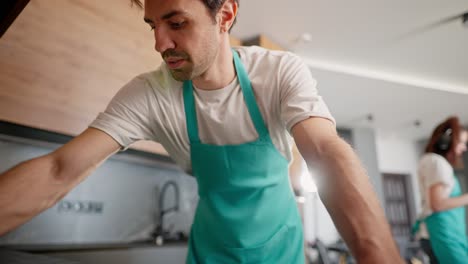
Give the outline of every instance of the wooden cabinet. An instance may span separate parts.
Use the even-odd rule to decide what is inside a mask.
[[[231,46],[242,46],[242,41],[239,39],[233,36],[230,36],[230,42]]]
[[[0,40],[0,120],[6,121],[74,136],[83,131],[106,106],[116,92],[127,82],[136,75],[156,68],[161,62],[160,55],[154,51],[154,40],[149,28],[143,21],[143,11],[131,6],[129,1],[102,0],[98,1],[79,0],[75,1],[47,1],[31,0]],[[165,150],[157,143],[139,142],[137,148],[162,154],[166,154]]]

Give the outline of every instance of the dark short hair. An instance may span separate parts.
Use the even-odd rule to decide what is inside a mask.
[[[211,15],[213,19],[214,19],[216,15],[222,6],[226,1],[227,0],[201,0],[207,8]],[[133,4],[136,4],[138,7],[143,8],[143,5],[141,1],[139,0],[131,0],[132,5]],[[236,22],[237,18],[237,16],[234,20],[234,21],[229,30],[229,32]],[[235,1],[239,6],[239,1],[241,0],[235,0]]]

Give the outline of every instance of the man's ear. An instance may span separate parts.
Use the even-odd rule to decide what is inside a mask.
[[[233,24],[237,14],[238,9],[238,5],[236,1],[234,0],[226,0],[222,7],[220,9],[218,13],[219,20],[220,24],[220,31],[223,32],[228,32],[231,27]]]

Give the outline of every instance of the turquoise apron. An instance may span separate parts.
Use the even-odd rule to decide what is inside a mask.
[[[199,200],[190,235],[188,255],[186,263],[222,264],[239,263],[266,264],[279,263],[304,264],[304,259],[302,226],[294,196],[289,185],[288,174],[288,162],[274,146],[256,102],[248,76],[238,56],[237,52],[233,51],[234,62],[237,75],[250,116],[259,136],[257,140],[239,145],[214,145],[202,143],[199,138],[192,82],[188,81],[184,82],[184,102],[187,128],[190,142],[190,151],[193,174],[196,178],[198,185]]]
[[[468,263],[468,245],[466,233],[465,210],[464,206],[453,209],[434,213],[426,218],[424,221],[426,224],[429,234],[429,239],[433,250],[440,264],[464,264]],[[462,194],[458,180],[454,175],[455,181],[453,189],[449,197],[456,197]]]

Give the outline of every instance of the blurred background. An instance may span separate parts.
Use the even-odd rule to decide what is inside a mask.
[[[410,239],[410,228],[420,209],[416,166],[425,143],[435,125],[451,115],[457,115],[464,125],[468,125],[468,3],[464,0],[369,1],[301,0],[294,1],[257,0],[241,1],[237,22],[231,33],[233,45],[255,45],[294,52],[302,58],[317,81],[319,91],[336,119],[340,135],[353,146],[363,162],[386,213],[402,255],[410,259],[414,244]],[[10,1],[1,3],[0,47],[0,171],[4,171],[21,161],[50,152],[84,130],[123,85],[138,74],[156,69],[162,60],[154,50],[153,35],[143,20],[143,12],[125,0],[30,0]],[[186,251],[186,242],[198,197],[195,181],[178,168],[158,143],[141,141],[127,151],[114,156],[56,205],[24,225],[0,238],[0,260],[29,258],[36,264],[40,260],[60,259],[64,263],[184,263]],[[341,240],[316,191],[311,175],[298,155],[297,162],[291,165],[291,181],[303,218],[306,243],[313,244],[318,240],[327,245],[335,245]],[[468,170],[462,164],[455,170],[466,193],[468,185]],[[463,163],[468,165],[468,158],[465,154]],[[313,262],[316,257],[312,251],[310,258]]]

